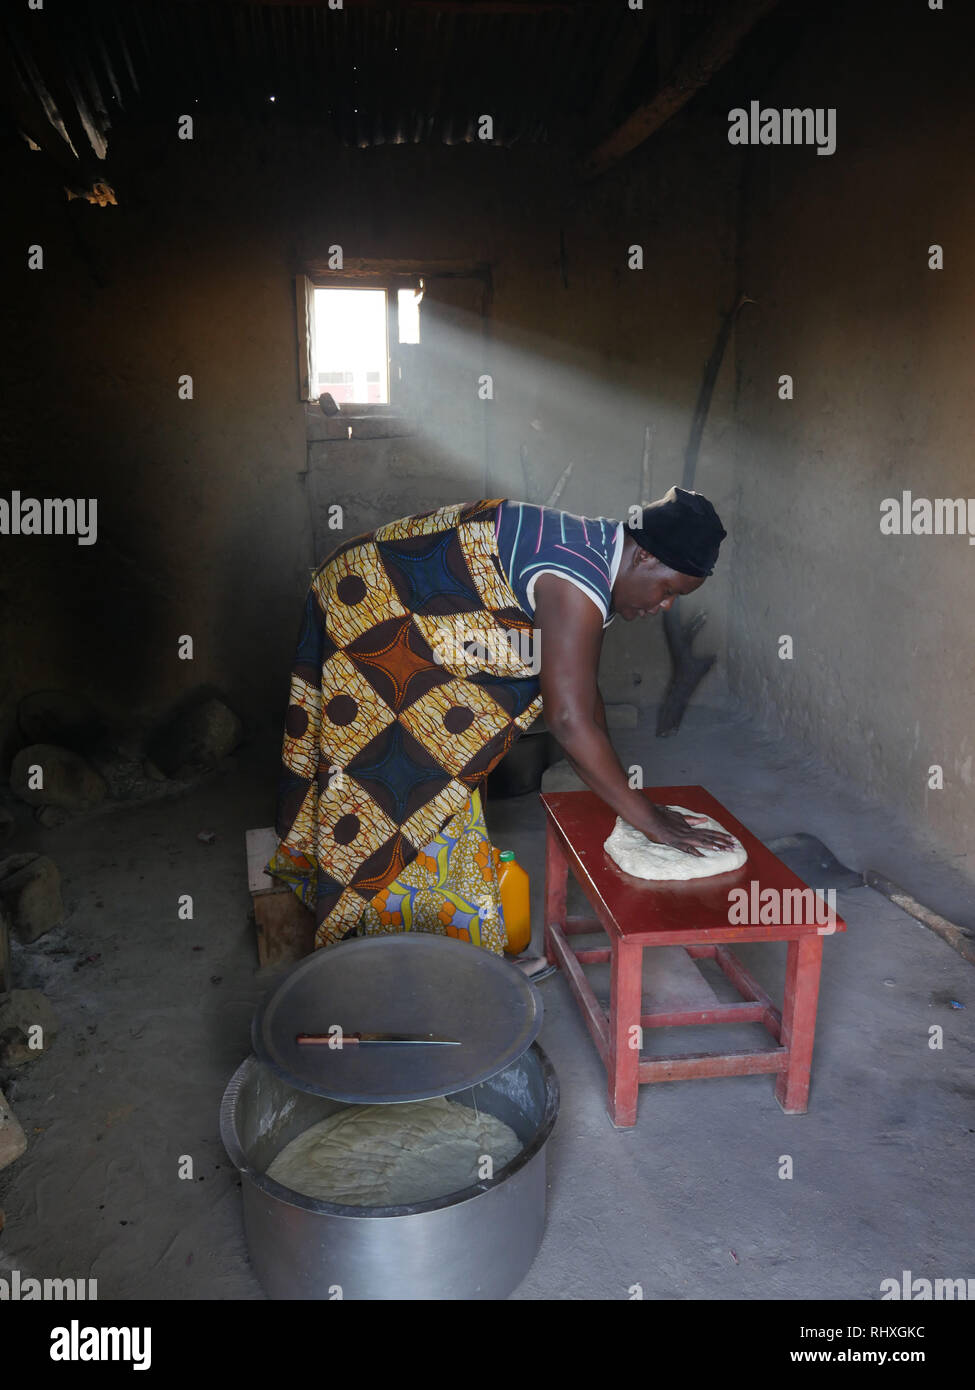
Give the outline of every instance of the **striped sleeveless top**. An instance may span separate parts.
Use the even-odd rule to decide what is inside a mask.
[[[553,508],[504,499],[498,507],[495,526],[499,560],[522,609],[529,617],[534,614],[534,585],[541,574],[552,573],[573,584],[589,597],[602,614],[604,628],[612,621],[611,592],[622,558],[624,532],[622,523],[606,518],[586,518]]]

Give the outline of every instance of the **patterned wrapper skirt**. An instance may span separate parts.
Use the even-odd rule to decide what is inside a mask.
[[[316,913],[316,946],[327,946],[356,935],[420,930],[455,936],[500,953],[505,940],[493,853],[484,823],[480,792],[488,774],[542,710],[531,620],[518,606],[496,554],[496,500],[450,506],[405,518],[343,543],[314,573],[291,681],[283,747],[277,826],[279,845],[268,866]]]

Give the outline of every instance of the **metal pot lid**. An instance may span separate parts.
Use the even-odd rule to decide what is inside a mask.
[[[530,1046],[540,1031],[543,1013],[540,995],[516,966],[486,950],[450,937],[419,933],[358,938],[318,950],[292,970],[266,998],[252,1020],[252,1039],[255,1053],[273,1072],[299,1089],[350,1103],[390,1103],[420,1100],[450,1094],[478,1084],[512,1063]],[[334,1047],[296,1043],[297,1034],[327,1035],[336,1026],[345,1033],[427,1035],[456,1040],[460,1045],[375,1043]]]

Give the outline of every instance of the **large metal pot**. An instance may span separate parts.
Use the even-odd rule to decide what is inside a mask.
[[[344,1103],[292,1087],[253,1055],[242,1064],[227,1086],[221,1109],[221,1134],[227,1153],[241,1174],[246,1236],[253,1268],[271,1299],[452,1300],[500,1299],[511,1293],[526,1275],[540,1245],[544,1224],[546,1187],[545,1148],[558,1114],[559,1094],[555,1072],[539,1045],[535,1043],[516,1060],[478,1085],[450,1098],[491,1113],[512,1127],[524,1143],[520,1153],[488,1181],[435,1201],[400,1207],[352,1207],[304,1197],[268,1178],[265,1171],[278,1152],[301,1132],[343,1107]]]

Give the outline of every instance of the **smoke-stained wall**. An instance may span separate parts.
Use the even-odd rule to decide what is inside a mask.
[[[540,501],[573,462],[561,503],[575,511],[617,516],[639,498],[644,426],[655,425],[653,489],[657,495],[676,479],[701,372],[729,288],[733,257],[734,158],[715,158],[714,121],[676,121],[615,173],[584,187],[565,154],[553,149],[336,149],[294,131],[199,120],[191,143],[161,130],[118,132],[131,147],[117,208],[71,202],[26,145],[6,150],[7,186],[19,188],[2,235],[8,287],[5,311],[4,494],[98,498],[98,541],[84,548],[68,537],[6,537],[0,641],[6,653],[1,720],[9,751],[15,701],[30,689],[82,689],[112,717],[141,723],[198,685],[214,685],[250,719],[280,719],[308,572],[314,563],[305,416],[298,389],[293,273],[301,257],[339,242],[348,256],[489,262],[492,276],[488,326],[472,321],[469,362],[493,374],[495,396],[480,434],[460,433],[432,412],[413,439],[370,441],[320,450],[349,534],[436,502],[526,492],[523,452]],[[647,622],[609,633],[603,667],[607,698],[654,702],[666,683],[668,664],[659,625]],[[728,498],[730,375],[719,391],[698,483],[722,509]],[[708,642],[720,651],[727,570],[710,589]],[[25,268],[29,244],[44,245],[44,271]],[[178,639],[194,637],[193,664],[177,659]],[[643,245],[644,270],[627,269],[628,247]],[[178,378],[193,376],[193,400],[178,399]]]
[[[837,151],[827,158],[810,149],[758,148],[751,153],[741,245],[743,286],[758,303],[742,317],[737,339],[740,386],[728,657],[732,689],[756,712],[825,755],[856,787],[902,809],[972,867],[975,832],[975,622],[975,550],[964,535],[882,535],[881,502],[910,491],[916,499],[975,497],[972,326],[975,321],[975,192],[966,174],[975,137],[975,108],[958,13],[949,18],[923,6],[892,8],[883,28],[853,13],[831,31],[813,35],[762,96],[765,105],[836,107]],[[779,399],[779,377],[793,377],[794,399]],[[944,247],[944,269],[929,268],[933,245]],[[795,641],[792,660],[779,659],[783,635]]]

